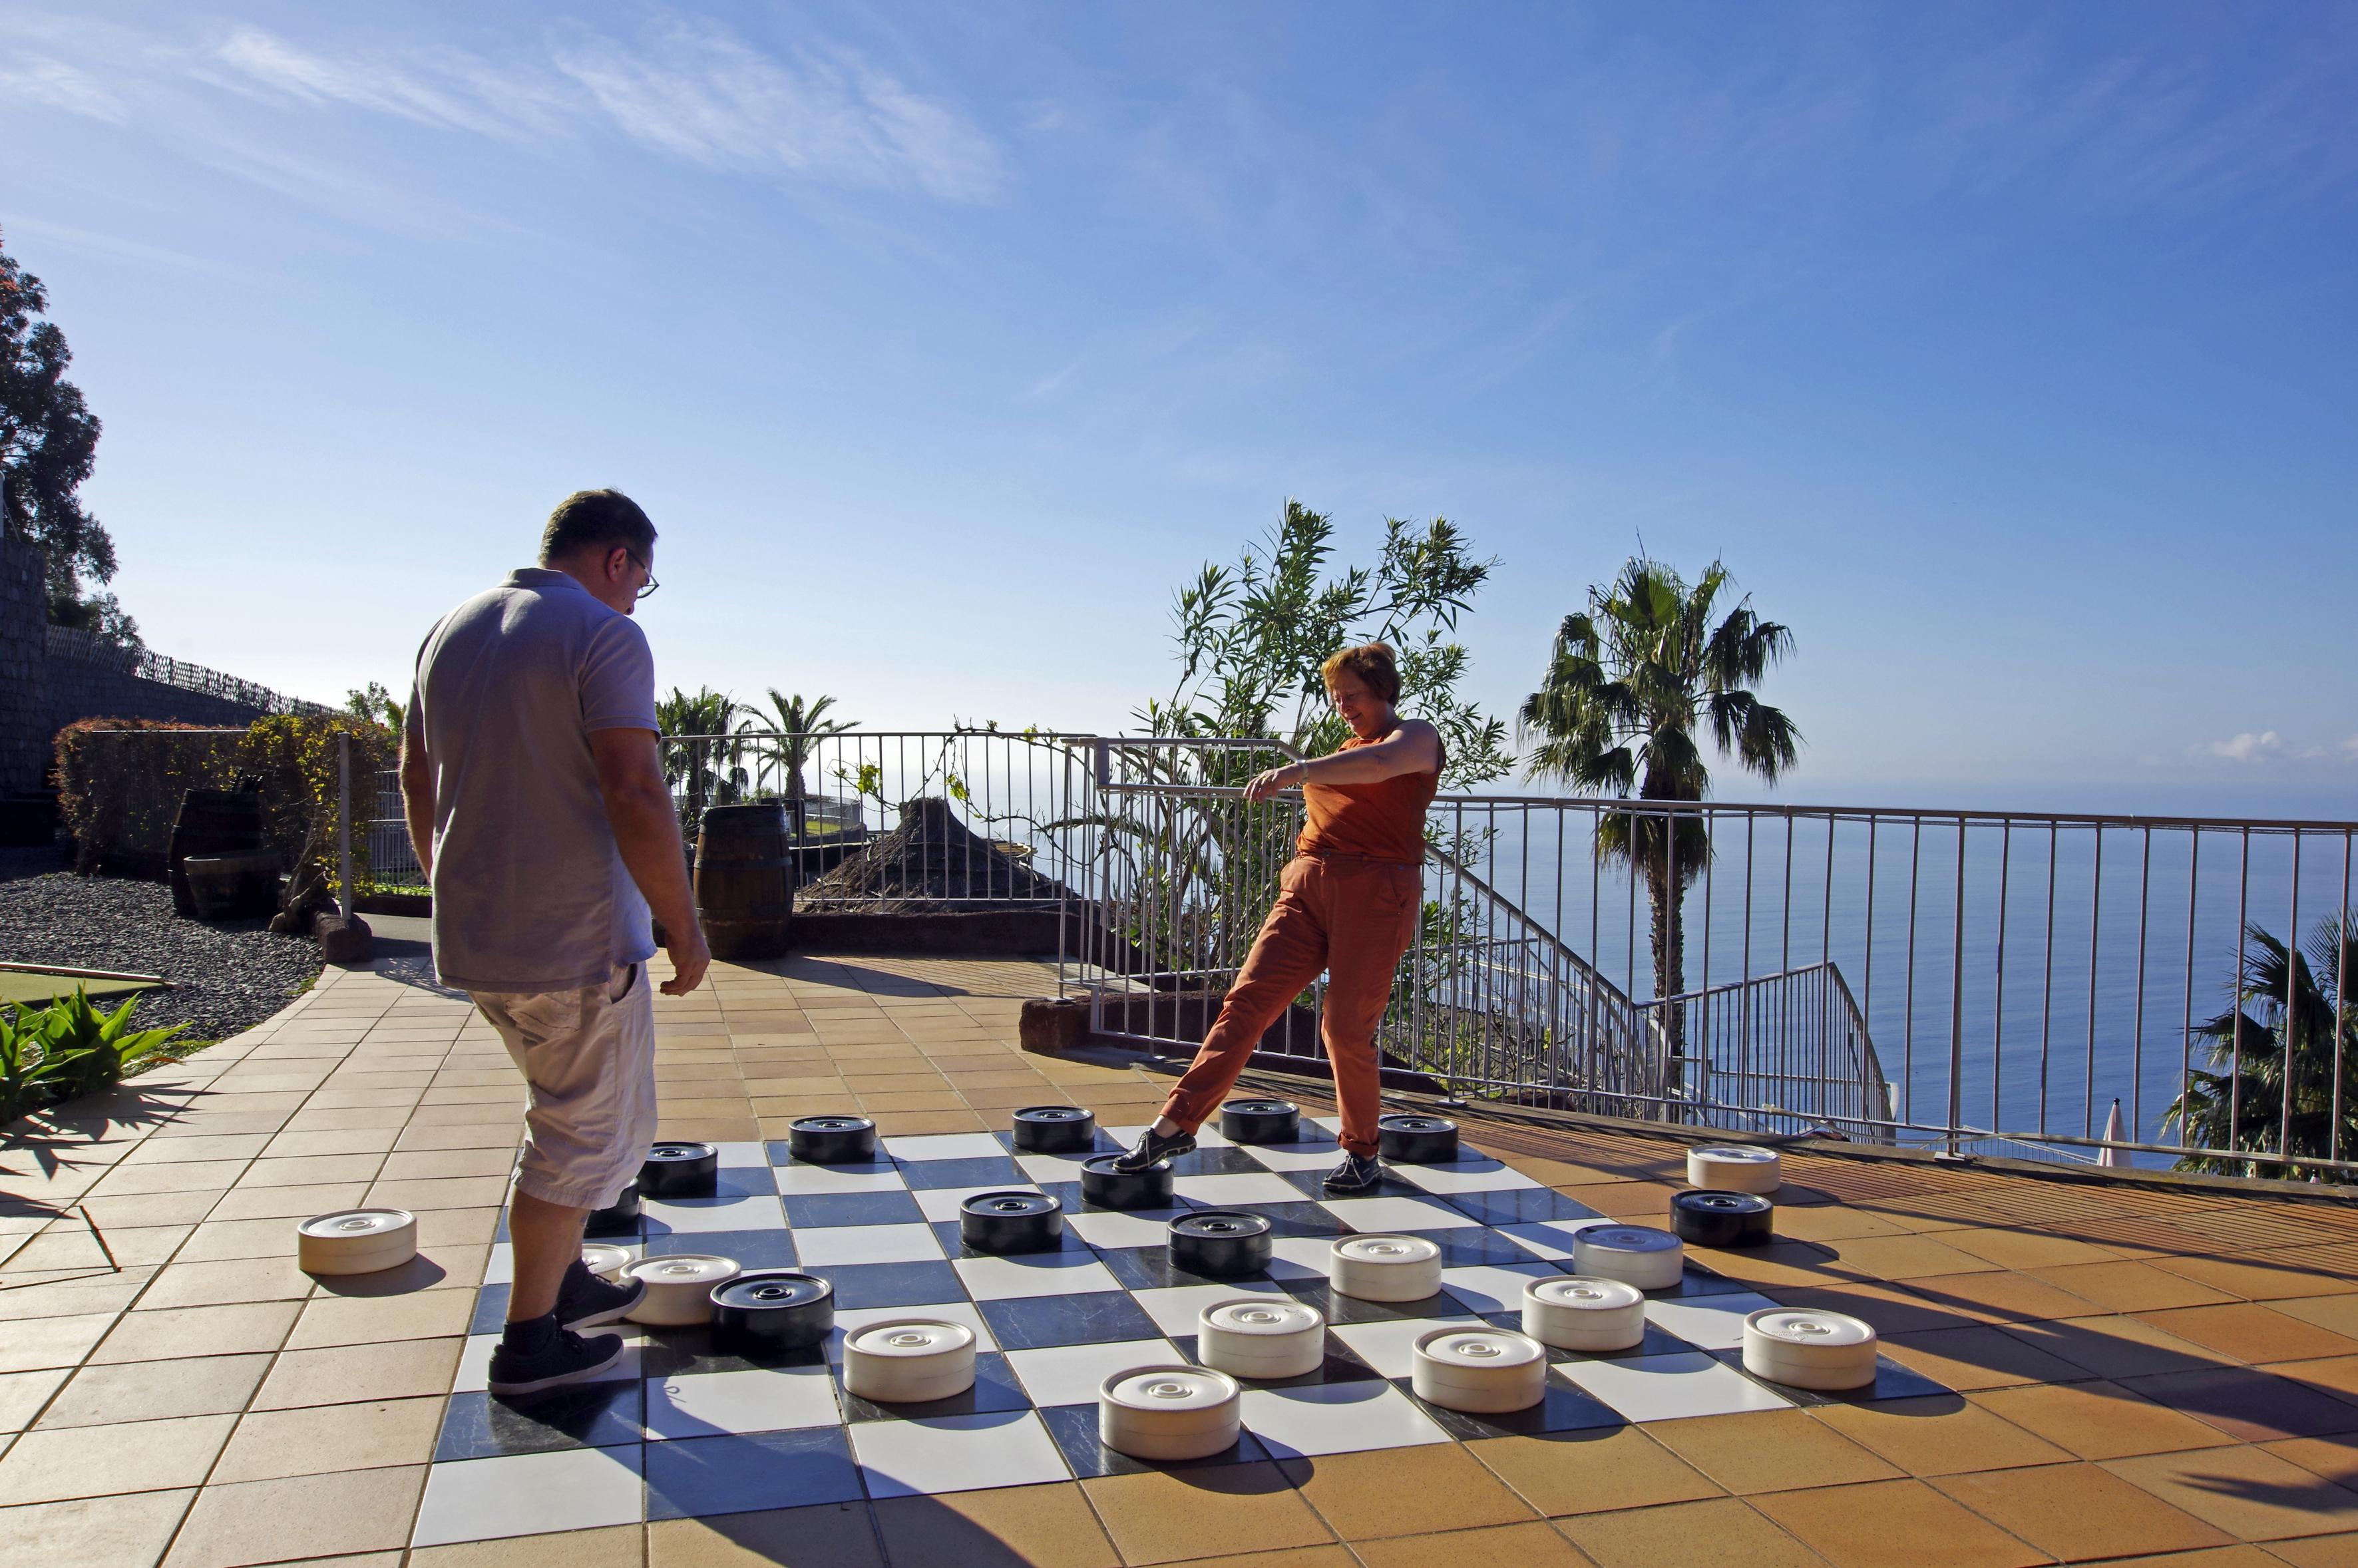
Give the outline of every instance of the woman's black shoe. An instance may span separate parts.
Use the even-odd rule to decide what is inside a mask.
[[[1151,1126],[1142,1132],[1134,1148],[1115,1159],[1114,1168],[1125,1173],[1138,1173],[1156,1164],[1194,1151],[1197,1144],[1192,1133],[1181,1131],[1167,1135],[1157,1134]]]

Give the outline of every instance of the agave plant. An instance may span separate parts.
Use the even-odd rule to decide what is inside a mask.
[[[52,1087],[61,1087],[66,1076],[78,1064],[81,1052],[59,1049],[53,1036],[54,1009],[35,1010],[20,1005],[0,1004],[0,1126],[4,1126],[27,1110],[33,1108]]]
[[[159,1050],[189,1027],[184,1023],[167,1028],[135,1030],[130,1025],[139,997],[130,997],[110,1013],[93,1005],[79,986],[70,996],[53,1002],[48,1011],[45,1044],[70,1060],[63,1076],[74,1094],[92,1094],[118,1083],[128,1066]]]
[[[2191,1069],[2185,1092],[2165,1111],[2165,1126],[2176,1124],[2181,1143],[2221,1152],[2181,1159],[2180,1169],[2297,1179],[2315,1173],[2280,1157],[2335,1158],[2336,1079],[2346,1087],[2340,1103],[2339,1157],[2358,1155],[2358,995],[2344,996],[2342,980],[2358,966],[2358,910],[2325,918],[2314,927],[2304,951],[2255,924],[2249,926],[2233,1007],[2194,1027],[2212,1070]]]

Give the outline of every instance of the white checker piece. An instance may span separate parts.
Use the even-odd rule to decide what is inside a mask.
[[[1199,1315],[1206,1307],[1251,1295],[1279,1293],[1273,1282],[1263,1280],[1245,1280],[1235,1282],[1182,1286],[1135,1291],[1130,1293],[1163,1333],[1175,1336],[1190,1336],[1199,1334]]]
[[[975,1334],[977,1352],[995,1352],[1000,1346],[978,1308],[970,1302],[965,1302],[838,1310],[828,1345],[829,1359],[840,1361],[843,1337],[870,1325],[912,1317],[963,1325]]]

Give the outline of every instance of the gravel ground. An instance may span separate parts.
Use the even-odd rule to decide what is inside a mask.
[[[232,1035],[274,1014],[322,968],[318,947],[308,940],[272,935],[258,922],[215,926],[175,914],[168,888],[159,882],[80,876],[55,869],[60,861],[52,850],[0,849],[0,960],[154,974],[176,982],[173,989],[143,993],[134,1019],[143,1027],[190,1023],[184,1040],[211,1041]]]

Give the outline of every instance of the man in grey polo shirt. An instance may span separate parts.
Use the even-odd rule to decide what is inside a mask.
[[[433,947],[442,981],[466,990],[501,1035],[529,1087],[524,1149],[508,1216],[514,1266],[504,1333],[490,1364],[490,1391],[512,1396],[598,1377],[621,1358],[621,1336],[579,1333],[622,1316],[644,1291],[600,1281],[580,1261],[586,1216],[618,1200],[656,1133],[653,1007],[644,962],[654,955],[649,907],[663,922],[675,976],[661,986],[667,996],[692,991],[710,963],[693,905],[676,816],[659,754],[652,656],[633,609],[653,589],[654,527],[639,506],[613,490],[569,495],[546,523],[538,568],[523,569],[446,615],[424,641],[404,730],[402,777],[406,818],[433,890]]]

